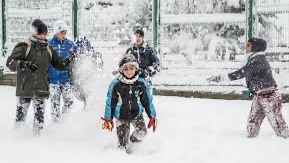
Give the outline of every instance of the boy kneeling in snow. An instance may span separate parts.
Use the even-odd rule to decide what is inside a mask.
[[[108,91],[105,110],[105,114],[104,119],[103,128],[112,131],[113,127],[113,117],[117,118],[116,119],[116,127],[118,139],[119,147],[122,148],[127,149],[130,140],[131,143],[140,142],[146,135],[147,131],[144,119],[142,114],[144,109],[150,119],[148,124],[148,128],[153,127],[153,131],[155,131],[157,126],[156,121],[156,112],[154,106],[152,102],[152,97],[150,93],[146,82],[144,78],[140,78],[138,71],[139,65],[136,59],[133,55],[129,54],[122,58],[119,64],[119,70],[120,74],[117,79],[114,79],[110,85]],[[130,136],[130,124],[132,124],[135,129]]]
[[[248,53],[247,63],[240,69],[225,76],[231,80],[237,80],[245,77],[248,89],[254,96],[252,103],[251,110],[248,118],[247,127],[248,137],[251,138],[258,136],[262,122],[265,117],[266,116],[270,124],[276,133],[278,137],[289,138],[289,132],[288,127],[282,116],[281,112],[282,104],[282,98],[277,88],[277,85],[272,75],[271,68],[269,63],[266,59],[264,52],[266,49],[266,42],[262,39],[254,38],[250,38],[246,46],[246,53]],[[222,75],[209,77],[207,81],[219,82],[225,79]]]

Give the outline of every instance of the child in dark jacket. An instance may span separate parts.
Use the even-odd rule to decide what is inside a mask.
[[[139,142],[146,136],[147,131],[144,119],[142,114],[144,110],[145,110],[150,120],[148,124],[148,128],[153,127],[153,131],[155,131],[157,126],[156,119],[156,114],[154,106],[152,102],[152,97],[145,80],[139,77],[138,71],[139,65],[136,59],[133,55],[129,54],[122,58],[119,64],[119,70],[120,74],[117,79],[113,80],[109,87],[107,95],[106,105],[105,110],[105,116],[101,119],[104,120],[103,128],[112,131],[114,126],[113,121],[114,116],[116,119],[116,127],[119,147],[122,148],[127,149],[130,140],[131,143]],[[135,129],[130,136],[130,123],[134,126]]]
[[[282,116],[281,112],[282,104],[282,98],[277,88],[277,85],[272,75],[271,68],[269,63],[266,59],[264,52],[266,49],[266,42],[262,39],[254,38],[250,38],[246,46],[246,53],[248,53],[247,63],[240,69],[223,77],[222,75],[209,77],[207,81],[220,82],[226,78],[230,80],[237,80],[245,77],[248,89],[254,96],[251,107],[251,110],[249,114],[247,125],[247,129],[248,137],[250,138],[258,136],[263,120],[266,116],[275,133],[280,137],[287,138],[289,137],[289,132],[288,127]]]

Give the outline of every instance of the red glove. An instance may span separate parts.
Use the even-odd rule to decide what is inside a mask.
[[[112,131],[112,130],[114,126],[113,120],[108,120],[102,117],[100,118],[104,121],[102,125],[102,129],[106,129],[110,131]]]
[[[153,128],[154,133],[155,132],[157,127],[157,120],[154,118],[150,118],[150,120],[148,124],[148,128],[154,127]]]

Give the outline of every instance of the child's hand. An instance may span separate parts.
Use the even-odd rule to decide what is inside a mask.
[[[112,130],[114,126],[113,120],[108,120],[102,117],[100,118],[105,121],[103,122],[102,126],[102,129],[106,129],[110,131],[112,131]]]
[[[216,83],[223,81],[223,77],[220,75],[216,75],[218,76],[211,76],[208,78],[207,79],[208,82],[218,82]]]
[[[148,128],[154,127],[153,128],[154,133],[155,132],[157,127],[157,120],[154,118],[150,118],[150,120],[148,124]]]

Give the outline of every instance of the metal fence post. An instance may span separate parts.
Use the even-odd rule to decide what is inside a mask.
[[[76,40],[78,36],[78,23],[77,25],[78,21],[77,23],[78,17],[78,5],[77,0],[74,0],[73,3],[73,12],[72,10],[73,14],[72,12],[73,18],[73,33],[74,39],[76,42]]]
[[[5,50],[6,36],[6,17],[5,13],[6,9],[6,6],[5,1],[7,0],[2,0],[2,10],[1,8],[2,16],[2,39],[1,37],[2,41],[2,50]],[[1,55],[4,55],[4,51],[2,51],[3,54]]]
[[[247,18],[247,23],[248,27],[247,34],[247,39],[249,39],[253,37],[253,24],[254,20],[253,11],[253,0],[248,0],[247,6],[248,4],[247,11],[247,15],[248,13]]]
[[[157,49],[158,39],[158,20],[157,22],[158,18],[158,0],[153,0],[153,13],[152,17],[153,29],[153,47],[155,51]]]

